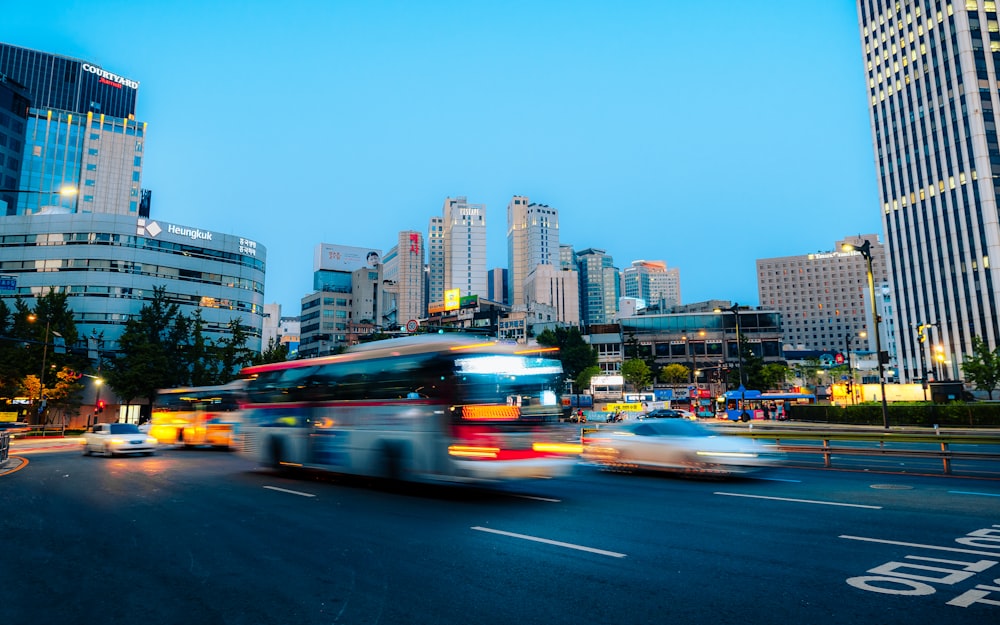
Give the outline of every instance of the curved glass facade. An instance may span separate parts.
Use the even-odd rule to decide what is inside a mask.
[[[103,333],[106,350],[115,350],[126,321],[153,297],[154,288],[165,287],[167,299],[180,305],[186,316],[199,309],[211,339],[228,335],[227,324],[236,317],[249,329],[248,349],[260,350],[266,254],[265,248],[245,238],[122,215],[78,213],[4,217],[0,245],[0,275],[17,277],[17,290],[0,293],[0,297],[12,299],[18,294],[32,306],[32,301],[52,288],[70,294],[69,305],[73,311],[81,337]]]

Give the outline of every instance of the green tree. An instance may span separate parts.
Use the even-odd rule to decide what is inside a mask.
[[[1000,347],[991,351],[986,343],[979,336],[973,336],[972,341],[973,353],[964,355],[961,368],[967,382],[971,383],[979,390],[987,391],[991,400],[994,391],[1000,383]]]
[[[232,318],[228,325],[228,336],[220,340],[217,348],[219,365],[219,375],[218,384],[225,384],[236,378],[243,367],[252,364],[254,359],[254,354],[247,346],[248,335],[245,327],[238,318]]]
[[[691,372],[689,368],[681,364],[673,363],[665,366],[660,370],[659,379],[669,384],[678,384],[686,382],[689,380]]]
[[[648,387],[652,381],[652,374],[650,369],[646,363],[640,359],[633,359],[625,361],[622,365],[621,372],[624,380],[627,384],[631,385],[634,391],[641,391]]]
[[[763,382],[760,390],[767,390],[771,389],[778,390],[783,390],[787,381],[789,374],[789,369],[786,364],[774,363],[770,363],[763,366],[760,376]]]
[[[139,313],[126,322],[125,329],[119,340],[120,350],[118,356],[109,361],[106,377],[108,385],[127,403],[142,398],[152,404],[159,389],[187,385],[190,378],[183,352],[187,337],[181,337],[180,333],[188,326],[177,321],[181,316],[178,305],[167,301],[164,287],[154,287],[154,295],[150,302],[143,306]]]
[[[589,389],[591,382],[591,378],[601,374],[601,369],[595,365],[584,369],[575,377],[575,382],[577,389],[581,392],[585,389]]]
[[[270,337],[268,344],[262,353],[255,355],[253,364],[266,364],[286,361],[288,357],[288,344],[279,342],[275,337]]]
[[[554,330],[546,329],[538,335],[537,342],[542,346],[559,348],[558,356],[563,368],[566,378],[575,380],[584,369],[593,366],[597,366],[598,362],[597,352],[593,347],[585,342],[578,328],[574,327],[566,328],[558,327]]]

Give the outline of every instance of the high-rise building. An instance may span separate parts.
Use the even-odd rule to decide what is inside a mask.
[[[576,263],[579,271],[580,309],[581,324],[588,325],[612,323],[615,319],[620,291],[619,272],[613,265],[613,258],[602,249],[588,248],[576,253]]]
[[[504,268],[495,268],[488,271],[488,290],[487,299],[496,302],[509,305],[510,301],[508,289],[508,269]]]
[[[466,197],[461,196],[454,198],[446,198],[443,209],[444,290],[458,289],[461,296],[479,295],[484,298],[488,295],[486,261],[486,208],[484,204],[469,204]]]
[[[428,303],[440,303],[444,301],[445,279],[444,224],[444,218],[439,216],[430,217],[426,246],[427,250],[427,302],[425,302],[425,311]]]
[[[507,208],[508,284],[510,303],[516,309],[526,304],[525,284],[530,273],[540,265],[559,265],[559,238],[558,211],[544,204],[530,203],[526,196],[513,196]]]
[[[10,184],[11,175],[0,166],[2,188],[16,188],[17,193],[0,195],[0,273],[14,288],[0,291],[10,307],[19,296],[28,306],[51,289],[69,295],[68,302],[84,345],[93,337],[102,337],[101,356],[113,354],[127,322],[154,298],[154,290],[162,287],[168,300],[179,305],[185,317],[198,312],[204,321],[207,338],[217,340],[232,336],[228,323],[237,319],[246,328],[248,349],[261,349],[266,252],[263,246],[247,238],[149,219],[149,192],[141,189],[145,123],[135,121],[138,82],[106,70],[94,63],[0,43],[0,85],[14,85],[23,99],[13,103],[16,116],[0,109],[0,135],[22,125],[19,139],[8,133],[5,147],[0,139],[0,160],[15,158],[21,161],[16,183]],[[64,196],[58,193],[63,186],[74,186],[78,193]]]
[[[756,260],[758,293],[761,306],[782,313],[785,350],[846,351],[850,353],[858,351],[871,352],[875,346],[870,291],[867,280],[867,262],[857,251],[841,252],[844,242],[859,246],[864,239],[870,241],[875,282],[880,289],[886,275],[884,250],[875,233],[847,237],[837,242],[835,251]],[[885,320],[887,311],[879,310]],[[888,342],[884,337],[882,343],[884,349]],[[877,297],[876,304],[881,305],[881,298]]]
[[[668,268],[664,261],[652,261],[638,260],[632,262],[631,266],[624,269],[622,273],[624,296],[643,300],[648,305],[658,305],[661,311],[681,304],[679,268]]]
[[[524,286],[527,310],[536,314],[534,319],[558,325],[578,326],[580,322],[579,297],[579,273],[574,269],[562,270],[550,264],[540,264],[528,276]]]
[[[0,71],[0,216],[13,213],[16,207],[17,197],[16,190],[19,184],[26,126],[30,108],[30,101],[26,90],[18,83]]]
[[[146,218],[141,180],[146,123],[134,119],[139,82],[108,71],[93,63],[0,43],[0,73],[25,86],[31,103],[27,123],[19,188],[31,191],[18,194],[16,208],[8,204],[5,214],[27,214],[57,207],[70,212],[114,213]],[[74,195],[59,195],[58,191],[66,186],[78,189]]]
[[[403,231],[398,234],[398,242],[383,257],[382,279],[386,293],[382,302],[384,322],[404,328],[409,321],[422,319],[426,314],[424,286],[424,240],[421,234],[415,231]]]
[[[1000,140],[997,133],[1000,92],[997,88],[997,67],[1000,62],[1000,37],[996,2],[945,3],[910,0],[858,0],[858,12],[881,213],[883,217],[889,283],[898,321],[896,327],[900,370],[905,381],[925,378],[928,361],[919,341],[918,327],[938,323],[930,338],[935,350],[941,346],[943,377],[959,378],[963,354],[972,353],[972,338],[981,337],[992,350],[1000,345],[1000,282],[994,272],[1000,261],[1000,225],[997,196],[1000,191]]]
[[[382,254],[378,249],[319,243],[314,250],[314,292],[303,297],[301,302],[299,354],[303,357],[311,357],[330,353],[350,344],[359,332],[371,332],[380,327],[379,302],[381,295],[378,289]]]

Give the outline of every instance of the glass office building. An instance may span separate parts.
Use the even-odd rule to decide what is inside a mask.
[[[0,292],[0,296],[13,311],[15,296],[28,300],[37,299],[51,288],[68,294],[80,337],[104,335],[104,350],[113,352],[127,320],[136,314],[152,298],[154,288],[165,287],[167,299],[181,306],[181,312],[188,316],[199,310],[205,322],[206,338],[216,339],[229,336],[227,326],[232,319],[239,319],[249,332],[248,349],[260,351],[266,254],[265,247],[246,238],[153,220],[110,214],[76,214],[19,215],[0,218],[0,275],[15,277],[16,289]]]

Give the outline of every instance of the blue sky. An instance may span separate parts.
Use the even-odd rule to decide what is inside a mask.
[[[487,207],[489,267],[506,266],[506,204],[517,193],[560,210],[561,243],[607,250],[620,268],[637,259],[660,260],[680,269],[683,301],[726,299],[756,305],[755,259],[830,250],[846,235],[881,232],[859,33],[854,0],[745,2],[503,2],[190,1],[51,0],[43,4],[4,3],[0,33],[4,42],[87,60],[140,83],[137,119],[149,122],[142,185],[152,190],[153,218],[253,238],[268,249],[266,302],[279,302],[285,315],[299,314],[299,298],[311,290],[312,251],[319,242],[389,249],[401,229],[427,230],[429,216],[440,215],[445,197],[464,196]]]

